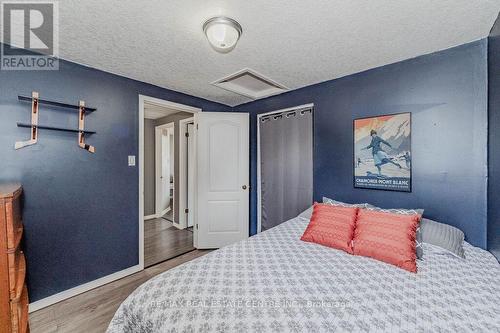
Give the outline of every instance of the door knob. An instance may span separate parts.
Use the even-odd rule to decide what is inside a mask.
[[[246,184],[245,186],[244,184],[242,187],[243,190],[246,190],[247,188]]]

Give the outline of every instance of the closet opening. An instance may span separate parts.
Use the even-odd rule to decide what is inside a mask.
[[[261,114],[257,118],[257,232],[264,231],[280,224],[296,216],[312,205],[313,197],[313,103],[294,107]]]

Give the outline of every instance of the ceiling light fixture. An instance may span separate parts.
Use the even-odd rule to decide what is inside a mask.
[[[240,24],[236,21],[230,18],[222,16],[218,16],[208,19],[203,25],[203,30],[209,42],[214,49],[218,52],[223,53],[227,53],[234,49],[242,33],[242,28]]]

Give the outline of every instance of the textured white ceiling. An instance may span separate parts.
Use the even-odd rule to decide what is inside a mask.
[[[157,119],[171,115],[176,113],[183,112],[176,109],[172,109],[164,106],[148,103],[144,103],[144,118],[149,119]]]
[[[251,100],[209,84],[226,75],[247,67],[255,70],[292,89],[298,88],[473,41],[487,36],[500,8],[500,0],[324,0],[320,1],[290,0],[231,0],[223,1],[169,0],[66,0],[59,1],[60,19],[60,56],[65,59],[160,86],[233,106]],[[216,15],[227,15],[239,21],[243,28],[243,35],[235,50],[228,54],[220,54],[211,49],[201,29],[205,20]]]

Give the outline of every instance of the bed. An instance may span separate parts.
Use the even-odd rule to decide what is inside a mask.
[[[135,290],[120,306],[110,324],[107,332],[346,332],[500,332],[500,265],[489,252],[464,243],[466,260],[441,253],[432,246],[424,244],[425,258],[418,261],[418,273],[414,274],[385,263],[315,244],[303,242],[299,239],[309,222],[306,218],[298,217],[248,239],[223,248],[158,275]]]

